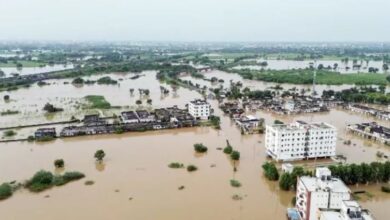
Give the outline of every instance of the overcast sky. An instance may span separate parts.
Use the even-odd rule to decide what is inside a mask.
[[[390,0],[0,0],[0,40],[63,40],[152,41],[390,41]]]

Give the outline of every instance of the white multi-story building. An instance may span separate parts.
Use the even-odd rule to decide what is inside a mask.
[[[336,155],[336,137],[337,135],[336,128],[326,123],[311,123],[309,124],[302,121],[298,121],[289,125],[281,124],[267,125],[266,130],[265,145],[267,154],[274,159],[280,161],[298,160],[314,158],[318,158],[331,157]]]
[[[343,201],[351,199],[350,190],[340,179],[331,177],[331,171],[327,168],[323,167],[321,168],[317,168],[315,177],[305,176],[299,177],[297,183],[296,203],[296,207],[302,220],[318,220],[321,214],[321,211],[328,210],[341,210],[343,203]]]
[[[360,205],[355,201],[351,200],[349,201],[343,201],[341,205],[341,210],[339,211],[322,211],[320,216],[320,220],[372,220],[374,219],[370,213],[366,210],[363,210]]]
[[[188,104],[188,108],[189,114],[191,114],[194,118],[199,119],[208,119],[211,114],[211,106],[208,102],[204,100],[197,99],[193,101],[192,101]]]

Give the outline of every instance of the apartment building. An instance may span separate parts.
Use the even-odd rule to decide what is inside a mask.
[[[286,161],[307,159],[314,158],[322,158],[336,156],[336,140],[337,132],[335,127],[326,123],[308,123],[301,121],[296,121],[295,123],[289,124],[281,124],[267,125],[266,129],[265,146],[267,155],[278,161]]]

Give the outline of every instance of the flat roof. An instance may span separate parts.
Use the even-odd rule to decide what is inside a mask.
[[[319,178],[307,176],[302,176],[304,177],[300,177],[300,179],[307,189],[308,191],[315,192],[322,191],[326,191],[330,190],[331,192],[338,193],[350,193],[350,189],[344,184],[344,182],[337,178],[331,178],[331,180],[327,180],[323,181]]]

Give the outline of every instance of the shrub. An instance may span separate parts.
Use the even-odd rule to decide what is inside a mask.
[[[49,113],[53,113],[63,111],[63,110],[62,108],[58,108],[53,105],[49,103],[46,103],[43,109],[43,110],[48,112]]]
[[[86,180],[84,184],[87,185],[93,185],[95,182],[91,180],[87,180],[87,182]]]
[[[231,180],[230,181],[230,185],[233,187],[241,187],[242,184],[238,181],[233,179]]]
[[[274,124],[283,124],[285,123],[279,120],[274,120]]]
[[[194,144],[194,148],[197,153],[203,153],[207,152],[208,148],[202,144],[200,143],[196,143],[198,144]]]
[[[390,193],[390,186],[382,186],[381,189],[381,191],[386,193]]]
[[[53,175],[51,172],[42,170],[40,171],[38,171],[31,179],[27,181],[26,186],[28,189],[34,192],[39,192],[49,188],[52,187],[53,183]]]
[[[5,100],[3,101],[9,101],[10,97],[9,95],[4,95],[3,99]]]
[[[6,199],[10,197],[13,193],[11,185],[7,183],[4,183],[0,185],[0,200]]]
[[[64,160],[62,159],[56,159],[54,162],[54,166],[57,168],[61,168],[64,167]]]
[[[229,145],[230,146],[226,146],[223,151],[225,154],[231,154],[233,150],[233,148]]]
[[[85,177],[85,175],[83,173],[75,171],[71,172],[66,172],[63,176],[64,180],[67,182],[68,182],[81,179]]]
[[[267,162],[262,165],[262,166],[265,175],[268,180],[277,181],[279,178],[279,174],[277,169],[274,163]]]
[[[168,167],[171,168],[176,168],[174,169],[180,168],[184,168],[184,165],[181,163],[175,162],[173,162],[169,164]]]
[[[187,167],[187,171],[190,172],[196,171],[198,168],[194,165],[190,165],[188,166]]]
[[[17,133],[15,131],[11,130],[8,130],[3,133],[5,137],[11,137],[16,135]]]
[[[233,151],[230,156],[232,160],[238,161],[240,158],[240,153],[237,151]]]
[[[83,79],[79,77],[75,78],[72,82],[72,84],[83,84],[84,83],[84,79]]]
[[[33,142],[35,139],[35,137],[31,135],[29,137],[28,135],[27,141],[29,142]]]
[[[102,161],[105,156],[105,152],[102,150],[97,150],[95,153],[94,157],[95,157],[97,161]]]
[[[290,188],[292,184],[292,179],[290,174],[288,173],[283,173],[280,178],[279,183],[279,187],[283,190],[287,191],[291,189]]]

